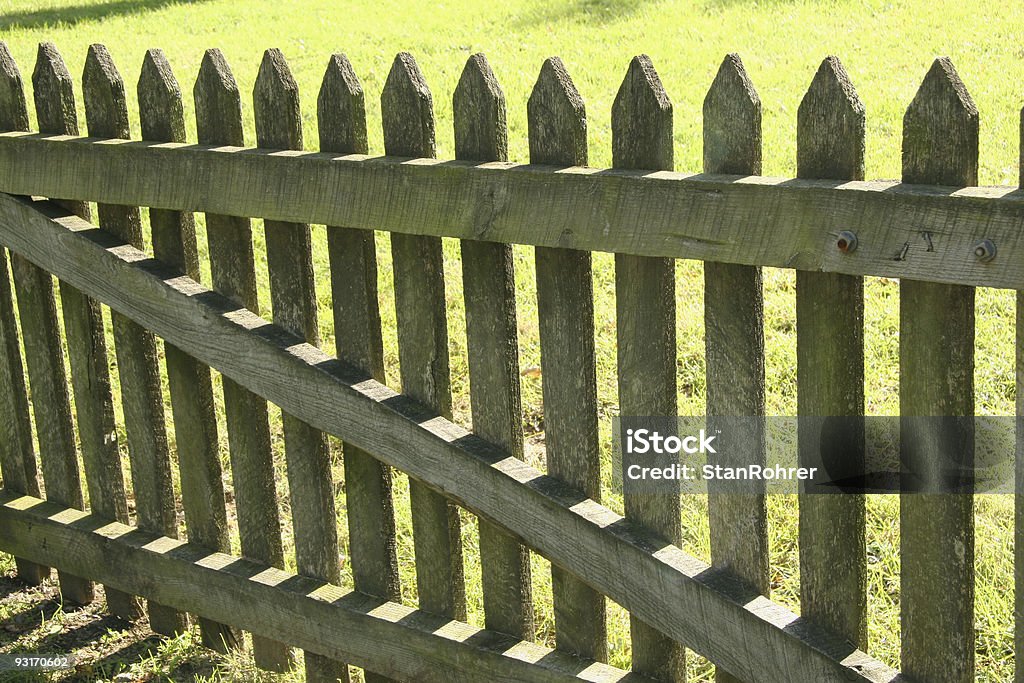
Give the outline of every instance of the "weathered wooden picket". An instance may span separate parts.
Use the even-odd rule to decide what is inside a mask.
[[[649,59],[633,59],[612,109],[614,170],[588,170],[585,107],[560,59],[547,59],[528,103],[530,165],[507,164],[505,101],[484,56],[470,57],[454,95],[456,161],[436,161],[431,93],[410,54],[397,56],[381,97],[386,157],[368,157],[364,93],[346,57],[331,56],[318,99],[320,153],[305,152],[297,86],[280,51],[267,50],[253,91],[257,149],[244,149],[240,92],[221,53],[207,51],[194,87],[198,145],[187,144],[181,92],[161,51],[147,52],[138,86],[142,141],[131,141],[124,83],[105,47],[91,46],[82,80],[88,138],[80,137],[72,79],[53,45],[41,44],[32,80],[39,132],[32,133],[19,69],[0,42],[0,393],[0,549],[15,555],[21,578],[38,583],[56,567],[64,599],[86,604],[100,581],[111,613],[137,620],[144,600],[153,630],[175,634],[195,614],[206,645],[224,651],[250,630],[257,665],[275,671],[290,666],[290,646],[303,648],[308,681],[348,680],[350,664],[374,681],[684,681],[686,647],[714,661],[722,681],[973,681],[973,525],[970,495],[905,496],[901,504],[902,674],[867,655],[864,496],[800,497],[801,617],[770,601],[765,495],[709,495],[712,567],[682,553],[679,507],[671,497],[627,494],[624,519],[601,505],[591,251],[615,252],[620,407],[624,415],[673,415],[677,413],[674,259],[705,260],[708,415],[764,415],[765,391],[761,266],[797,268],[799,412],[805,415],[860,415],[864,412],[863,275],[898,277],[901,281],[901,412],[908,415],[973,415],[973,286],[1024,289],[1024,195],[1011,188],[977,188],[978,112],[948,60],[937,59],[904,118],[903,182],[864,182],[864,109],[838,59],[824,60],[798,112],[798,179],[761,178],[761,103],[737,56],[726,57],[704,103],[704,174],[673,173],[672,106]],[[548,474],[524,464],[512,243],[535,246]],[[473,433],[453,424],[441,237],[461,238]],[[374,230],[391,233],[402,395],[385,385]],[[419,609],[401,606],[390,468],[410,474]],[[486,631],[467,625],[458,505],[479,515]],[[282,408],[297,575],[286,573],[273,470],[268,401]],[[338,358],[320,352],[310,223],[327,227]],[[535,645],[529,551],[553,562],[556,650]],[[327,433],[344,440],[345,491],[354,592],[340,588],[339,543]],[[115,419],[102,306],[110,307],[136,515],[130,520]],[[607,666],[606,595],[632,613],[632,673]],[[273,320],[260,318],[250,216],[264,219]],[[226,504],[211,369],[222,374],[234,503]],[[193,211],[205,213],[213,289],[202,286]],[[163,339],[177,453],[165,433],[158,338]],[[177,539],[172,468],[178,467],[187,539]],[[230,556],[228,509],[233,506],[243,556]],[[1024,368],[1024,299],[1018,299],[1018,368]],[[1017,564],[1024,567],[1024,507],[1018,502]],[[145,253],[140,207],[149,207],[152,253]],[[984,239],[997,246],[998,258],[974,251]],[[1018,370],[1018,413],[1024,410],[1024,373]],[[1024,594],[1018,568],[1017,615]]]

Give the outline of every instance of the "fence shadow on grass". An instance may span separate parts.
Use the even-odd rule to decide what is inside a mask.
[[[93,646],[110,633],[124,633],[130,631],[134,628],[133,624],[113,615],[104,615],[97,619],[88,621],[67,630],[62,629],[54,633],[50,633],[40,640],[33,642],[30,652],[41,654],[54,654],[76,652],[81,649]]]
[[[60,603],[50,600],[46,600],[37,603],[33,603],[25,608],[11,614],[6,618],[0,621],[0,648],[16,641],[24,634],[39,628],[47,621],[53,618],[61,609]]]
[[[600,25],[628,17],[636,13],[645,4],[656,4],[643,0],[571,0],[563,3],[547,3],[542,7],[519,18],[517,23],[521,26],[537,26],[565,20],[575,20],[585,23]]]
[[[64,683],[85,683],[96,680],[100,677],[112,678],[118,674],[128,671],[132,666],[155,656],[160,650],[163,640],[162,636],[153,635],[143,639],[132,642],[117,650],[106,655],[92,664],[89,671],[85,671],[80,675],[66,679]],[[161,671],[159,676],[160,680],[184,683],[210,677],[217,671],[217,661],[211,653],[207,651],[170,662],[161,662],[159,667]]]
[[[0,576],[0,601],[17,593],[23,592],[28,589],[28,585],[19,579]]]
[[[0,648],[18,640],[23,634],[33,631],[62,611],[75,611],[78,607],[70,605],[62,606],[60,601],[44,591],[34,589],[15,579],[0,578],[0,602],[22,594],[24,598],[14,598],[23,604],[0,620]]]
[[[132,665],[152,657],[160,648],[163,639],[159,636],[153,635],[146,638],[129,642],[120,648],[83,667],[76,674],[64,680],[81,682],[110,679],[120,673],[128,671]]]
[[[187,3],[180,0],[115,0],[111,2],[96,4],[83,4],[7,13],[0,17],[0,31],[23,29],[32,29],[60,25],[73,26],[81,22],[96,21],[112,17],[148,12],[172,5],[197,4],[205,0],[193,0]]]
[[[737,6],[742,6],[746,5],[751,6],[756,5],[760,8],[767,8],[787,6],[796,4],[796,0],[704,0],[701,4],[705,10],[717,9],[722,10]]]

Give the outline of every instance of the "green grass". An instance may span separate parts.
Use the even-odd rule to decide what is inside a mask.
[[[639,51],[650,54],[675,105],[676,170],[701,170],[701,102],[725,52],[739,51],[764,103],[764,172],[769,175],[794,175],[796,108],[819,62],[830,53],[841,57],[867,107],[867,177],[899,177],[902,114],[935,55],[950,55],[981,111],[980,181],[984,184],[1016,184],[1023,56],[1020,39],[1024,8],[1020,3],[921,2],[695,1],[510,0],[504,3],[401,3],[390,0],[351,3],[223,0],[191,3],[134,0],[63,2],[0,0],[0,38],[7,41],[28,79],[38,40],[55,41],[76,78],[81,73],[88,43],[105,42],[125,76],[136,137],[135,82],[145,49],[163,47],[185,91],[187,129],[195,139],[191,89],[204,49],[217,46],[225,52],[242,89],[248,141],[254,140],[249,94],[264,47],[281,47],[300,86],[307,147],[316,144],[315,95],[330,52],[346,51],[366,89],[371,152],[382,153],[378,96],[396,51],[412,51],[434,92],[439,157],[452,157],[451,95],[467,56],[485,51],[503,86],[508,102],[510,157],[515,161],[527,160],[526,101],[543,58],[561,55],[587,104],[591,165],[610,164],[610,106],[630,58]],[[976,500],[978,681],[1006,681],[1012,676],[1012,499],[984,495]],[[870,653],[897,667],[899,661],[898,499],[877,496],[868,507]],[[1013,414],[1013,294],[985,289],[978,294],[976,397],[980,414]],[[898,282],[870,278],[866,288],[867,407],[870,414],[895,414],[898,408]],[[765,271],[765,316],[769,413],[793,414],[796,406],[794,273]],[[680,411],[700,415],[704,410],[703,301],[700,264],[678,263],[678,316]],[[616,411],[614,282],[610,256],[595,256],[596,328],[601,425],[607,444],[610,418]],[[798,610],[799,580],[795,499],[778,496],[770,500],[772,597]],[[469,423],[464,314],[456,243],[446,242],[446,259],[455,418]],[[525,369],[540,364],[531,252],[516,249],[521,361]],[[397,387],[397,351],[387,239],[378,240],[388,376]],[[416,601],[407,488],[400,476],[396,482],[405,600]],[[709,553],[705,502],[692,496],[683,505],[686,550],[707,560]],[[466,516],[465,533],[471,622],[483,622],[474,522]],[[334,348],[323,230],[317,230],[315,255],[325,348]],[[535,559],[538,637],[550,644],[553,634],[548,568]],[[628,620],[620,608],[610,608],[611,663],[628,667]],[[522,379],[526,425],[542,425],[540,379],[529,373]],[[222,664],[223,680],[256,678],[238,656]],[[527,458],[543,466],[542,440],[530,433]],[[709,665],[694,657],[691,671],[696,680],[709,680]],[[608,488],[604,502],[621,511],[621,500]],[[282,475],[280,493],[287,519],[287,483]],[[269,296],[263,288],[264,311],[269,310]]]

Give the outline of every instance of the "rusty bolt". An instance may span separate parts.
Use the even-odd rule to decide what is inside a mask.
[[[977,242],[974,248],[974,253],[977,259],[982,262],[988,262],[993,260],[996,256],[997,250],[995,244],[989,239],[984,239],[978,242]]]
[[[857,249],[858,241],[856,234],[851,231],[844,230],[839,233],[836,244],[838,249],[842,252],[848,254],[853,252]]]

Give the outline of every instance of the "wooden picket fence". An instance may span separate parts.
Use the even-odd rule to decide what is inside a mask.
[[[705,260],[708,415],[764,415],[765,378],[761,266],[797,268],[799,412],[805,415],[863,415],[863,275],[901,278],[900,412],[906,415],[973,415],[974,289],[977,285],[1024,290],[1024,195],[1011,188],[978,188],[978,111],[947,59],[935,61],[904,119],[903,182],[864,182],[864,109],[838,59],[824,60],[798,112],[798,179],[761,178],[761,103],[737,56],[726,57],[704,103],[704,173],[673,173],[672,107],[648,58],[632,61],[612,111],[614,170],[588,170],[585,107],[560,59],[546,60],[528,103],[530,165],[508,164],[504,96],[483,55],[470,57],[454,95],[456,161],[436,161],[431,94],[411,55],[396,57],[381,98],[386,157],[368,157],[364,92],[344,55],[331,56],[318,98],[319,152],[305,152],[297,87],[279,50],[266,51],[253,92],[257,149],[244,148],[240,92],[221,53],[207,51],[194,87],[198,144],[187,144],[180,90],[161,51],[147,52],[138,86],[142,141],[130,141],[124,83],[104,46],[90,47],[82,82],[88,138],[79,137],[73,81],[54,46],[41,44],[31,81],[39,132],[31,132],[23,80],[5,45],[0,43],[0,209],[0,365],[0,549],[15,555],[20,577],[38,583],[56,567],[64,599],[87,604],[101,582],[111,613],[137,620],[145,598],[154,631],[175,634],[193,614],[209,647],[224,651],[250,631],[257,665],[273,671],[290,667],[290,646],[304,649],[308,681],[348,680],[350,664],[372,681],[684,681],[686,647],[714,661],[722,681],[974,681],[972,496],[904,496],[901,507],[902,674],[868,655],[864,496],[800,496],[801,617],[770,601],[765,495],[709,496],[712,567],[682,552],[678,500],[627,493],[624,519],[601,505],[591,251],[614,252],[620,406],[623,415],[673,415],[677,413],[674,259]],[[548,473],[524,464],[512,243],[535,246]],[[473,431],[453,424],[441,237],[461,239]],[[391,233],[402,394],[385,387],[374,230]],[[401,606],[390,468],[410,474],[419,607]],[[458,505],[479,515],[485,630],[467,625]],[[310,223],[327,227],[338,358],[320,352]],[[286,573],[271,450],[268,401],[282,409],[297,574]],[[557,648],[535,645],[529,552],[552,561]],[[339,539],[327,433],[344,440],[345,502],[354,590],[340,588]],[[102,306],[110,309],[136,512],[130,520],[115,419]],[[632,671],[606,666],[605,595],[632,614]],[[264,218],[273,320],[260,318],[250,217]],[[193,211],[205,213],[213,289],[201,284]],[[226,415],[234,503],[226,504],[217,428],[220,403]],[[165,429],[158,338],[163,339],[176,445],[171,454]],[[233,506],[242,557],[230,556],[228,511]],[[140,207],[149,207],[152,253],[145,253]],[[223,397],[215,399],[210,368],[223,375]],[[178,503],[184,511],[187,540],[177,538]],[[1016,567],[1024,566],[1019,504]],[[174,463],[180,472],[180,502],[172,487]],[[1024,320],[1018,312],[1018,348],[1024,349]],[[1017,613],[1024,590],[1017,570]]]

